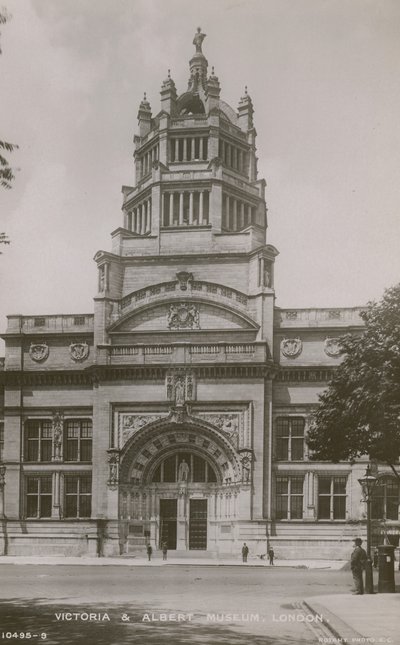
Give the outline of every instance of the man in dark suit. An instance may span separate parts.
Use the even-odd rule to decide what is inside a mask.
[[[364,594],[363,573],[367,559],[367,555],[365,550],[361,546],[362,542],[361,538],[354,538],[354,549],[351,555],[351,560],[350,564],[354,582],[355,587],[354,594],[356,595],[360,595]]]

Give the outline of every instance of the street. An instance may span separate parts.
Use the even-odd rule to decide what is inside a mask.
[[[320,642],[322,625],[299,604],[304,598],[326,594],[348,593],[351,587],[351,574],[347,571],[315,570],[302,568],[206,566],[185,565],[157,567],[150,564],[146,566],[125,567],[1,565],[0,571],[2,584],[0,590],[0,641],[14,643],[29,639],[31,643],[42,642],[53,644],[121,645],[127,643],[155,645],[168,642],[172,645],[187,643],[210,645],[302,645]]]

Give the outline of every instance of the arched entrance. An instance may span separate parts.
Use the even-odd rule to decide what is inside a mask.
[[[148,424],[135,433],[124,448],[120,458],[119,499],[119,516],[127,525],[127,551],[141,548],[148,540],[158,549],[164,542],[170,550],[217,550],[221,523],[227,535],[234,537],[234,527],[239,518],[239,497],[250,496],[250,483],[242,483],[242,468],[239,454],[230,441],[221,431],[201,419],[182,414],[177,420],[171,417]]]

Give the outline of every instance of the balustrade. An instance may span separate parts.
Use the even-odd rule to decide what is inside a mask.
[[[192,191],[177,191],[165,192],[162,196],[162,226],[167,227],[201,226],[209,223],[209,191]]]

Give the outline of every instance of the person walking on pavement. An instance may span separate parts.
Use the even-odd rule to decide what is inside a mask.
[[[249,553],[249,549],[245,542],[242,548],[242,559],[243,563],[247,563],[247,558]]]
[[[365,550],[361,546],[362,542],[361,538],[354,538],[354,549],[351,555],[351,560],[350,564],[354,582],[355,588],[354,595],[364,595],[363,572],[367,559],[367,555]]]
[[[163,560],[167,560],[167,542],[164,541],[162,544],[162,548]]]
[[[274,565],[274,551],[272,547],[270,547],[268,551],[269,560],[269,564],[272,565]]]
[[[147,544],[146,551],[147,551],[148,561],[151,561],[152,553],[152,548],[150,544]]]

